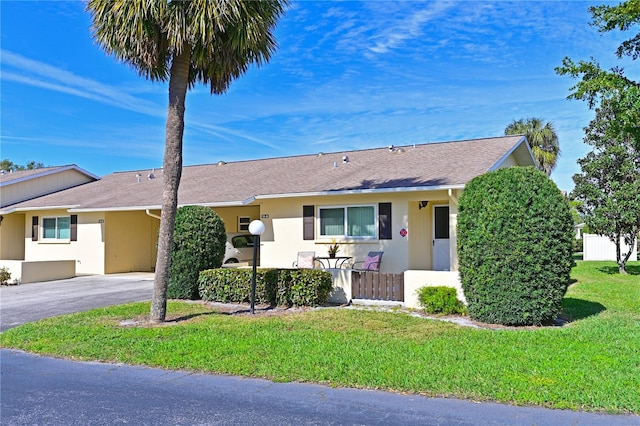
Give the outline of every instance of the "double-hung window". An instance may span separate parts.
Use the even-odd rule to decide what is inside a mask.
[[[364,205],[360,206],[321,207],[319,207],[319,228],[321,237],[341,237],[364,238],[377,238],[377,223],[375,206],[371,205]]]
[[[48,217],[43,218],[42,223],[42,232],[43,240],[70,240],[71,235],[70,216],[64,217]]]

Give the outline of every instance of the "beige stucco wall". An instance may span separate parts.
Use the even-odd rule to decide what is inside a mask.
[[[443,286],[455,288],[459,300],[466,304],[466,300],[462,288],[458,272],[440,271],[407,270],[404,274],[405,300],[404,305],[409,308],[421,308],[417,295],[419,288],[426,286]]]
[[[213,209],[225,223],[225,229],[227,233],[248,232],[238,230],[238,217],[250,217],[250,220],[255,220],[260,219],[260,206],[252,205],[253,206],[239,207],[215,207]]]
[[[2,187],[1,204],[5,206],[44,195],[92,181],[93,179],[75,170],[66,170],[66,171],[55,173],[40,177],[36,177],[23,181],[7,185]]]
[[[10,283],[18,282],[24,284],[29,283],[62,279],[70,278],[76,276],[75,269],[75,261],[71,260],[47,261],[37,261],[31,262],[16,260],[0,260],[0,267],[6,267],[9,271],[11,275]]]
[[[156,218],[147,215],[145,211],[120,211],[116,212],[106,212],[104,221],[105,237],[105,264],[104,273],[133,272],[150,272],[154,270],[157,253],[157,244],[159,225],[160,221]],[[160,215],[157,211],[153,214]]]
[[[22,272],[20,280],[22,284],[29,283],[47,281],[70,278],[76,276],[75,266],[76,262],[72,260],[59,260],[57,261],[27,262],[22,262]]]
[[[42,222],[44,217],[53,217],[70,216],[68,210],[60,209],[32,212],[26,213],[25,218],[24,236],[25,246],[25,261],[72,260],[76,261],[76,274],[104,274],[105,245],[104,241],[104,220],[105,214],[100,212],[94,213],[77,213],[78,219],[78,226],[77,231],[78,241],[42,241]],[[39,236],[38,241],[31,241],[31,223],[34,215],[39,217]]]
[[[0,224],[0,259],[7,260],[24,260],[25,252],[25,241],[24,237],[25,223],[25,215],[20,213],[14,213],[12,214],[4,215],[1,223]]]
[[[290,267],[295,260],[298,251],[315,251],[317,256],[326,256],[331,239],[321,239],[317,237],[318,225],[316,221],[316,240],[303,240],[303,232],[302,205],[314,205],[316,209],[320,206],[333,206],[365,204],[377,204],[381,202],[392,202],[392,240],[337,240],[341,248],[339,255],[351,256],[358,261],[363,261],[369,251],[384,250],[381,272],[398,273],[410,269],[429,269],[431,265],[431,238],[433,226],[431,208],[418,209],[418,202],[423,200],[431,202],[448,203],[447,191],[439,191],[396,194],[364,194],[316,197],[289,198],[274,200],[260,200],[261,208],[260,213],[269,217],[261,219],[267,227],[262,239],[261,266]],[[405,238],[400,235],[402,228],[409,232]]]

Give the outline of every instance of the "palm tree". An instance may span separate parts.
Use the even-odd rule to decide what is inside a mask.
[[[91,16],[93,36],[100,46],[110,55],[136,69],[141,76],[153,81],[169,81],[169,94],[163,166],[163,195],[153,296],[150,315],[151,322],[165,321],[168,279],[179,186],[182,169],[182,147],[186,91],[199,82],[209,85],[212,94],[224,94],[232,81],[245,73],[252,64],[260,65],[269,60],[277,45],[273,33],[278,19],[284,12],[288,0],[162,0],[89,0],[86,7]]]
[[[529,118],[525,119],[514,120],[505,128],[504,135],[516,135],[521,134],[525,135],[531,147],[534,156],[540,168],[549,176],[555,167],[560,150],[558,142],[558,138],[552,123],[548,122],[544,123],[542,119],[538,118]]]

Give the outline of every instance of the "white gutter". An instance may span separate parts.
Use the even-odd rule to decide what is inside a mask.
[[[137,206],[115,207],[110,207],[100,208],[96,207],[88,208],[74,208],[69,210],[69,212],[77,213],[82,212],[82,213],[97,212],[115,212],[122,211],[161,210],[161,205],[152,205],[148,206]],[[189,205],[196,205],[208,207],[235,207],[244,205],[242,201],[232,201],[234,202],[216,203],[195,203],[179,204],[178,207],[181,207]]]
[[[60,206],[50,206],[34,207],[30,207],[16,208],[11,210],[11,212],[23,212],[34,211],[51,210],[55,210],[66,209],[70,211],[75,207],[77,207],[77,205],[64,205]]]

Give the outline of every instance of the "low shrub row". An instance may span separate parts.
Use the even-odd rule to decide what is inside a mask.
[[[268,304],[272,306],[315,306],[324,304],[332,288],[332,275],[326,271],[306,269],[256,269],[256,284],[255,301],[259,304]],[[199,276],[199,290],[200,296],[203,300],[224,303],[250,303],[251,282],[252,270],[241,268],[219,268],[202,271]]]

